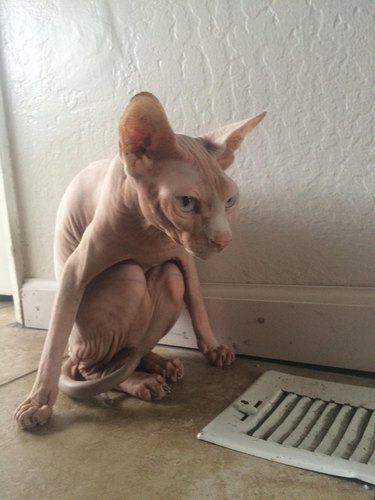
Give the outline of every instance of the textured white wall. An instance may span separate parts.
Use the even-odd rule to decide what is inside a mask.
[[[268,115],[243,148],[231,173],[241,186],[242,204],[235,228],[236,239],[229,251],[200,266],[203,281],[217,282],[342,285],[375,285],[375,169],[372,154],[374,143],[374,66],[373,62],[375,1],[367,0],[291,0],[282,2],[267,0],[78,0],[1,0],[2,69],[25,248],[26,276],[52,278],[52,241],[55,211],[63,191],[74,174],[92,160],[114,156],[117,146],[117,120],[121,110],[131,96],[142,89],[152,91],[161,99],[176,130],[194,134],[267,110]]]

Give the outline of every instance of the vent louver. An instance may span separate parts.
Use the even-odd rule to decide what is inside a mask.
[[[354,477],[375,485],[375,389],[358,386],[353,386],[291,376],[275,372],[268,372],[261,377],[229,407],[203,430],[198,436],[201,439],[257,456],[308,469],[341,476]]]
[[[282,391],[278,391],[275,404],[271,404],[255,417],[247,434],[256,438],[310,451],[315,451],[327,455],[375,465],[375,412],[365,408],[338,404]]]

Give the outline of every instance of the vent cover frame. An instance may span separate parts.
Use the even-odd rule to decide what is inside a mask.
[[[375,388],[352,385],[290,375],[274,371],[268,371],[262,375],[240,396],[197,435],[198,439],[203,440],[247,454],[301,468],[332,475],[357,479],[375,485]],[[308,409],[317,415],[313,422],[302,421],[305,415],[308,421]],[[302,430],[302,438],[297,439],[291,434],[299,425]],[[314,436],[313,428],[319,418],[325,421]],[[353,428],[361,428],[362,435],[353,435]],[[327,432],[322,436],[321,428],[326,428]],[[290,433],[287,428],[288,422],[291,423]],[[353,451],[347,451],[354,442]],[[306,429],[310,426],[311,435]],[[304,404],[307,409],[301,411]],[[333,435],[336,430],[339,436]],[[364,463],[359,460],[365,460],[369,463]],[[296,413],[301,414],[297,419]],[[362,419],[362,424],[357,423]],[[344,436],[344,440],[339,439]]]

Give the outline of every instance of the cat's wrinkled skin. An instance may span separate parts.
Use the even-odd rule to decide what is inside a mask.
[[[73,397],[87,397],[114,388],[147,400],[163,398],[170,389],[169,383],[177,381],[184,373],[182,364],[178,359],[166,360],[151,351],[177,320],[185,301],[190,313],[199,348],[212,365],[231,365],[235,357],[232,347],[219,344],[211,330],[203,302],[193,257],[205,259],[223,250],[232,239],[229,223],[234,214],[238,197],[237,186],[223,172],[234,160],[234,152],[248,133],[259,123],[264,114],[219,130],[198,139],[173,133],[159,100],[149,93],[140,93],[132,99],[121,117],[119,129],[120,154],[111,161],[96,162],[80,173],[68,187],[58,211],[55,242],[55,264],[59,287],[35,383],[29,396],[16,410],[16,420],[21,428],[30,428],[48,421],[57,397],[63,353],[69,338],[70,358],[63,368],[59,388]]]

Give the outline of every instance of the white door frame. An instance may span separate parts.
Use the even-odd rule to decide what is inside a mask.
[[[6,116],[4,102],[3,84],[0,77],[0,199],[1,209],[0,211],[3,222],[6,252],[7,252],[11,283],[11,287],[15,310],[16,321],[23,324],[23,319],[21,299],[21,288],[24,278],[23,259],[21,241],[21,233],[20,229],[17,205],[15,185],[11,158]]]

